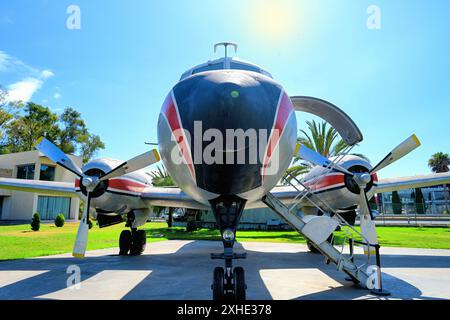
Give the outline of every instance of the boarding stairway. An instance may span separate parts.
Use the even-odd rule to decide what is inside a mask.
[[[381,268],[379,249],[379,244],[371,245],[360,232],[347,223],[337,212],[331,212],[331,208],[327,214],[319,215],[306,215],[301,217],[293,210],[300,201],[307,199],[312,203],[321,211],[325,204],[323,203],[319,206],[320,199],[311,192],[303,183],[291,175],[291,180],[285,180],[298,191],[298,196],[296,197],[293,205],[288,207],[270,193],[263,197],[262,201],[293,228],[306,238],[325,258],[327,265],[331,262],[335,264],[338,270],[346,273],[350,277],[346,280],[350,280],[362,287],[371,290],[372,293],[378,295],[387,295],[390,294],[382,289]],[[358,265],[354,256],[354,244],[360,244],[364,249],[365,258],[362,263]],[[333,232],[339,227],[345,232],[344,240],[341,246],[333,244],[334,240]],[[371,255],[375,254],[376,262],[376,266],[371,265]],[[348,244],[349,252],[345,254],[347,242]],[[355,240],[355,235],[362,239],[362,241]],[[293,179],[297,184],[291,183]],[[298,188],[299,184],[304,188]]]

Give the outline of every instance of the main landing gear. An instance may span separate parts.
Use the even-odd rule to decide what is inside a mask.
[[[141,255],[145,251],[146,245],[146,234],[145,230],[139,230],[132,225],[135,220],[135,216],[134,212],[130,212],[127,216],[127,220],[125,226],[130,228],[130,230],[123,230],[120,235],[119,242],[119,255],[132,255],[130,256]]]
[[[134,228],[130,230],[123,230],[120,235],[119,242],[119,249],[120,247],[119,255],[141,255],[144,251],[146,247],[146,234],[144,230],[138,230]]]
[[[211,253],[211,259],[222,259],[225,263],[225,267],[215,267],[213,274],[213,282],[211,286],[213,296],[213,300],[245,300],[247,287],[245,281],[245,273],[242,267],[233,267],[233,260],[246,258],[246,253],[233,253],[233,247],[235,242],[237,225],[240,219],[246,201],[237,197],[224,196],[211,201],[212,208],[215,215],[217,223],[220,229],[224,248],[224,252],[219,254]]]

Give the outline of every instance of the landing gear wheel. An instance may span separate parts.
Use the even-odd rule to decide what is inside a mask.
[[[309,241],[307,241],[307,245],[308,249],[311,253],[320,253],[313,244]]]
[[[307,245],[308,249],[311,253],[320,253],[320,251],[309,241],[307,241]],[[333,234],[332,234],[328,237],[327,241],[331,243],[331,242],[333,239]]]
[[[235,300],[240,301],[242,301],[246,299],[246,293],[245,274],[244,269],[241,267],[236,267],[233,272],[234,290]]]
[[[119,242],[119,246],[120,252],[119,250],[119,255],[127,255],[131,248],[132,240],[132,235],[130,230],[123,230],[120,235]]]
[[[130,250],[130,255],[141,255],[144,251],[146,247],[146,234],[145,230],[137,230],[134,232],[132,232],[132,242]]]
[[[216,267],[214,270],[213,275],[213,283],[211,287],[213,292],[213,300],[215,301],[219,301],[224,299],[224,269],[220,267]]]

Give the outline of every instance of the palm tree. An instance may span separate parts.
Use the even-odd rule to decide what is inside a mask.
[[[312,121],[307,121],[308,131],[301,130],[301,136],[296,140],[301,144],[311,149],[328,158],[339,155],[347,146],[344,140],[340,138],[338,132],[331,126],[327,122],[323,121],[319,123],[314,120]],[[294,161],[295,165],[289,168],[284,176],[286,180],[290,181],[293,175],[295,177],[310,171],[313,166],[309,163],[304,161],[300,158],[296,157]],[[368,158],[361,154],[352,153],[355,155],[365,159],[369,162]]]
[[[436,153],[428,160],[428,164],[432,171],[436,173],[448,172],[449,171],[449,167],[450,159],[448,153],[439,152],[437,153]],[[443,187],[444,187],[445,207],[445,213],[449,213],[448,204],[448,194],[447,185],[444,184]]]
[[[158,166],[156,171],[151,172],[150,175],[152,178],[152,184],[157,187],[167,187],[174,186],[176,185],[173,179],[168,172],[164,166],[163,164],[162,166]],[[169,206],[168,219],[168,226],[170,229],[173,225],[173,214],[174,208],[170,207]],[[166,208],[164,207],[162,207],[156,206],[152,209],[158,213],[164,212]]]

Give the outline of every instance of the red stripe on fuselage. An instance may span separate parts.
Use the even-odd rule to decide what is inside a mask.
[[[187,165],[192,176],[195,180],[195,172],[192,159],[186,139],[183,130],[180,120],[179,114],[175,103],[172,97],[172,91],[167,97],[163,105],[162,111],[165,115],[168,121],[170,127],[175,138],[184,160]]]
[[[113,179],[108,181],[108,188],[112,188],[124,191],[137,192],[137,193],[142,192],[148,187],[148,185],[136,181],[132,181],[125,179]]]
[[[310,189],[315,190],[333,186],[339,184],[344,183],[344,174],[338,173],[340,174],[325,175],[317,179],[313,179],[312,181],[306,181],[305,184],[306,186],[312,188]]]
[[[144,191],[148,186],[147,184],[141,182],[128,180],[128,179],[115,178],[115,179],[108,180],[108,188],[112,188],[117,189],[123,191],[135,192],[139,193]],[[75,182],[75,188],[80,188],[80,179],[76,179]]]
[[[287,94],[283,92],[278,108],[273,128],[269,139],[267,148],[266,153],[263,164],[263,176],[265,176],[266,169],[269,162],[272,156],[274,151],[278,144],[281,136],[287,123],[288,118],[294,109],[291,101]]]
[[[344,180],[345,175],[341,173],[333,173],[331,174],[326,175],[304,182],[305,186],[309,187],[313,190],[316,190],[334,186],[338,184],[346,183],[345,182],[345,178]],[[372,179],[372,181],[376,183],[378,180],[377,174],[375,173],[371,175]]]

